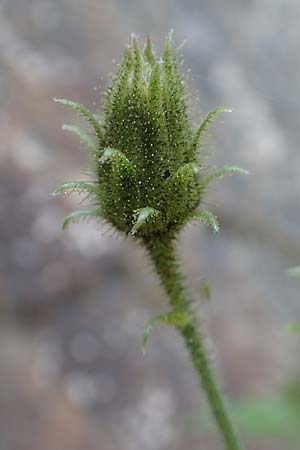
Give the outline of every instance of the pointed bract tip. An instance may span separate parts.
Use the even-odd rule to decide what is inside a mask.
[[[139,38],[139,36],[135,33],[131,33],[131,45],[133,48],[137,48],[137,42]]]
[[[154,65],[155,64],[155,60],[152,43],[150,36],[151,35],[147,35],[146,39],[146,43],[144,49],[144,55],[146,60],[150,65]]]

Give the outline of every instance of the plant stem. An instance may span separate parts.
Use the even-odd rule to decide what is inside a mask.
[[[146,247],[148,251],[165,290],[168,295],[173,310],[186,312],[192,317],[191,321],[184,327],[176,326],[183,337],[186,346],[189,351],[193,364],[206,395],[212,411],[213,416],[221,432],[226,450],[242,450],[243,448],[235,431],[220,390],[216,382],[214,374],[209,362],[199,324],[191,309],[190,300],[187,296],[184,284],[184,278],[180,271],[174,252],[173,242],[172,239],[152,239],[145,242]]]

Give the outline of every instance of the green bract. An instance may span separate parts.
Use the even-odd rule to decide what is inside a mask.
[[[178,52],[172,48],[171,40],[167,39],[162,57],[158,59],[153,52],[151,43],[149,38],[143,51],[139,49],[136,38],[132,38],[131,44],[126,48],[123,60],[114,76],[106,98],[103,123],[82,105],[62,99],[55,100],[74,109],[83,115],[92,127],[94,134],[93,138],[76,126],[66,124],[63,128],[79,136],[91,155],[94,179],[91,183],[85,182],[65,183],[57,188],[56,193],[77,191],[87,193],[95,207],[72,213],[65,219],[64,226],[73,220],[91,216],[101,218],[113,225],[117,230],[148,241],[152,237],[162,238],[166,237],[173,238],[190,220],[199,219],[218,230],[218,222],[213,214],[202,209],[201,203],[208,186],[214,179],[222,177],[226,173],[244,172],[237,167],[226,167],[214,173],[207,173],[203,167],[200,150],[204,133],[213,120],[219,113],[229,111],[223,107],[210,112],[199,127],[195,129],[191,123],[187,98],[187,81],[178,69]]]

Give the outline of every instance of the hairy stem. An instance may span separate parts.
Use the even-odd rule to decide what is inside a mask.
[[[192,317],[191,321],[184,327],[177,327],[183,338],[186,346],[189,352],[200,382],[206,393],[212,412],[214,418],[221,432],[226,450],[242,450],[243,448],[234,429],[232,422],[224,402],[223,397],[215,379],[204,344],[199,323],[192,313],[190,305],[190,301],[186,293],[184,285],[184,278],[181,273],[174,254],[173,244],[172,240],[157,240],[149,239],[145,244],[166,292],[168,295],[173,310],[180,310],[188,313]]]

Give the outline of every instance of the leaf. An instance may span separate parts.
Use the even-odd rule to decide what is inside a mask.
[[[289,333],[300,333],[300,323],[292,323],[285,326],[285,331]]]
[[[91,137],[77,126],[70,124],[64,124],[62,128],[62,129],[70,132],[73,133],[79,137],[81,142],[90,150],[94,153],[94,152],[98,152],[98,148],[96,144]]]
[[[54,195],[67,194],[71,194],[75,192],[79,193],[83,193],[96,194],[97,192],[97,186],[84,182],[79,181],[77,182],[67,182],[57,186],[53,194]]]
[[[208,225],[215,231],[213,232],[218,232],[220,229],[220,227],[217,219],[215,215],[214,215],[210,212],[206,210],[198,210],[200,211],[195,211],[193,214],[192,219],[197,218],[207,225]]]
[[[132,226],[131,234],[134,235],[139,229],[145,225],[145,223],[152,219],[154,219],[158,217],[159,214],[160,216],[160,211],[150,207],[144,207],[146,208],[141,208],[137,210],[136,211],[136,221],[133,227]]]
[[[220,107],[208,113],[207,115],[196,131],[194,135],[190,146],[190,150],[191,154],[195,153],[199,144],[200,139],[204,133],[208,130],[209,127],[218,115],[222,113],[228,112],[232,112],[233,111],[227,108],[221,107]]]
[[[102,129],[99,123],[92,113],[83,105],[77,102],[70,101],[70,100],[54,98],[53,100],[58,103],[71,107],[74,110],[82,114],[87,120],[94,129],[96,135],[101,143],[105,142],[104,141],[104,134]]]
[[[63,223],[62,228],[64,230],[68,227],[71,222],[78,222],[79,220],[83,220],[88,218],[91,217],[99,217],[100,213],[99,209],[92,209],[88,208],[86,209],[78,210],[72,212],[66,216]]]
[[[209,175],[203,179],[201,184],[202,188],[206,188],[212,181],[217,179],[221,179],[226,175],[240,174],[244,174],[248,175],[249,173],[248,171],[239,167],[233,166],[224,166],[223,168]]]
[[[164,324],[173,325],[177,327],[183,328],[191,321],[191,317],[187,312],[181,311],[172,311],[155,317],[148,321],[146,325],[143,337],[142,344],[142,348],[144,352],[145,352],[148,341],[155,327],[160,324]]]

